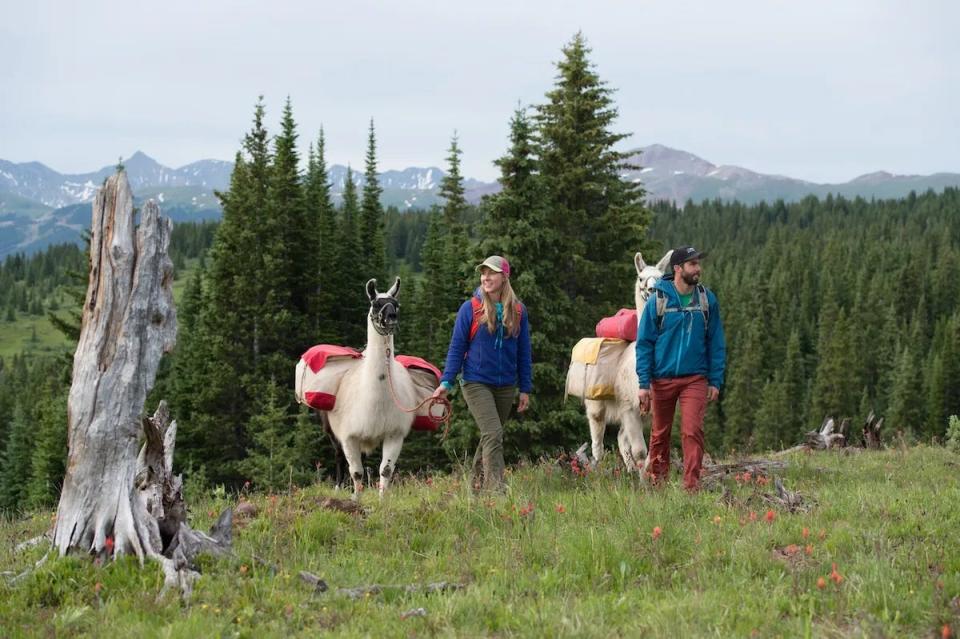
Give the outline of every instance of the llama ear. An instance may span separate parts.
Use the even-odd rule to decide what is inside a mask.
[[[642,273],[643,270],[647,265],[642,256],[641,252],[638,251],[635,255],[635,265],[638,276]]]
[[[387,293],[389,297],[396,299],[400,289],[400,283],[401,281],[398,275],[394,284]]]
[[[672,249],[665,254],[661,260],[657,263],[656,267],[662,274],[666,274],[669,267],[670,261],[673,251]]]
[[[371,302],[377,297],[376,284],[376,279],[369,279],[366,285],[366,290],[368,297]]]

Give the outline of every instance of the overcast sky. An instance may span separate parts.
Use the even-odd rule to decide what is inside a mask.
[[[715,1],[639,0],[572,2],[557,0],[472,2],[405,0],[315,2],[204,0],[151,2],[69,2],[0,0],[0,158],[18,162],[38,160],[61,172],[82,172],[109,165],[139,149],[172,168],[203,158],[232,159],[249,124],[257,95],[264,94],[272,132],[284,99],[290,95],[304,148],[322,124],[327,134],[329,162],[362,166],[368,121],[375,118],[381,170],[443,164],[453,131],[459,133],[465,175],[490,180],[498,174],[490,162],[506,150],[508,121],[515,105],[539,103],[553,82],[561,48],[580,29],[587,38],[598,74],[613,88],[620,115],[616,130],[633,133],[628,148],[657,142],[689,151],[717,164],[729,164],[816,181],[844,181],[876,169],[908,174],[960,170],[960,37],[960,2],[947,1]]]

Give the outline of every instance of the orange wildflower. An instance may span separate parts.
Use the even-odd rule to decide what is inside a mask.
[[[807,544],[805,548],[805,554],[809,556],[812,556],[814,548],[812,544]]]
[[[784,550],[787,555],[793,555],[799,552],[799,548],[800,547],[795,544],[791,544],[787,546]]]
[[[653,528],[652,535],[653,540],[655,540],[659,539],[662,534],[662,530],[661,527],[657,526]]]
[[[768,510],[765,516],[765,520],[770,523],[774,521],[776,517],[776,513],[772,510]]]
[[[950,626],[948,624],[944,624],[941,630],[941,639],[951,639],[953,636]]]
[[[829,577],[836,585],[840,585],[843,582],[844,578],[836,569],[836,564],[832,564],[832,569]]]
[[[817,580],[816,584],[817,588],[823,590],[826,586],[826,581],[822,576],[817,579]]]
[[[755,511],[751,511],[749,514],[749,521],[753,522],[757,520],[757,515]]]
[[[563,504],[557,504],[555,505],[556,512],[561,514],[565,513],[565,508]]]
[[[810,532],[809,528],[805,527],[802,530],[802,537],[805,539],[809,538]]]

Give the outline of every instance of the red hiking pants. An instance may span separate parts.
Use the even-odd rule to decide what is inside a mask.
[[[651,385],[652,405],[652,427],[649,452],[650,462],[648,470],[655,484],[664,479],[669,472],[671,431],[678,399],[681,413],[681,432],[684,467],[683,485],[690,491],[698,489],[704,451],[704,440],[703,423],[707,401],[707,379],[702,374],[682,377],[653,380]]]

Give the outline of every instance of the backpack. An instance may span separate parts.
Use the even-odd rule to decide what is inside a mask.
[[[473,317],[469,335],[469,341],[472,342],[479,328],[483,312],[483,303],[474,295],[471,299],[471,304],[473,312]],[[520,320],[522,318],[523,306],[518,304],[516,307],[518,315],[517,319]]]
[[[656,291],[657,299],[656,303],[657,317],[657,324],[658,330],[662,328],[663,318],[665,313],[680,312],[685,309],[667,308],[667,299],[663,291],[658,288]],[[698,297],[698,309],[703,313],[705,324],[709,321],[709,302],[706,289],[702,284],[697,284],[696,289]]]

